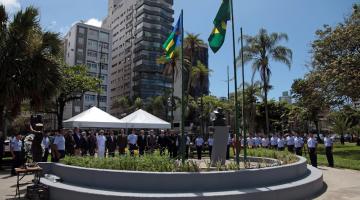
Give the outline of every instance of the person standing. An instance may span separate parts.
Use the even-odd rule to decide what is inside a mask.
[[[261,140],[261,144],[262,148],[269,148],[269,141],[268,137],[264,136],[263,136]]]
[[[85,131],[83,131],[80,136],[80,144],[81,156],[86,156],[89,148],[88,138]]]
[[[89,152],[90,156],[94,156],[95,154],[95,153],[97,146],[97,139],[93,131],[90,131],[89,134],[88,138],[88,142]]]
[[[126,137],[124,129],[122,129],[120,130],[120,134],[117,138],[117,143],[118,147],[119,155],[125,155],[125,149],[127,145],[127,135]]]
[[[232,144],[232,139],[230,133],[228,135],[227,147],[226,152],[226,160],[229,160],[230,158],[230,148]]]
[[[108,151],[108,156],[114,157],[115,155],[116,147],[116,145],[117,147],[116,142],[117,144],[116,139],[114,135],[114,132],[111,130],[109,135],[106,140],[106,147]]]
[[[104,130],[100,130],[99,133],[96,138],[97,138],[97,148],[98,158],[103,158],[105,155],[106,141],[106,137],[104,135]]]
[[[75,152],[76,157],[77,156],[80,156],[81,152],[81,145],[80,143],[81,135],[79,127],[75,127],[74,130],[73,137],[75,144],[74,148]]]
[[[285,147],[285,140],[283,136],[281,135],[278,139],[277,143],[277,147],[279,151],[284,151]]]
[[[44,131],[44,136],[42,140],[42,146],[44,150],[44,154],[42,160],[42,162],[47,162],[49,154],[50,141],[49,136],[47,130],[45,133]]]
[[[41,162],[42,160],[43,154],[41,145],[43,137],[43,131],[42,133],[43,128],[43,124],[39,123],[35,125],[35,129],[34,131],[30,125],[31,130],[34,135],[34,136],[31,147],[32,155],[33,162]]]
[[[202,149],[204,141],[202,137],[201,137],[199,134],[195,140],[195,143],[197,151],[197,154],[198,160],[201,160],[202,154]]]
[[[139,149],[139,156],[143,156],[146,148],[147,142],[147,137],[146,137],[143,129],[142,131],[141,129],[140,134],[137,140],[137,144]]]
[[[16,168],[20,167],[23,163],[22,162],[22,150],[23,144],[21,140],[21,136],[20,133],[16,133],[15,137],[11,140],[10,147],[10,149],[12,157],[12,164],[11,175],[16,175],[15,168]]]
[[[277,141],[278,143],[278,139],[275,133],[270,139],[271,148],[273,149],[277,149],[278,148],[278,144]]]
[[[210,135],[207,142],[208,144],[209,151],[209,155],[210,159],[212,155],[212,148],[214,143],[214,139],[213,139],[212,135]]]
[[[291,132],[286,138],[286,142],[287,146],[289,152],[294,153],[294,137]]]
[[[138,137],[135,133],[135,129],[133,129],[131,134],[128,137],[129,151],[131,156],[134,156],[134,151],[135,151],[137,147],[137,143]]]
[[[157,139],[155,135],[154,136],[154,131],[152,130],[150,130],[147,139],[148,152],[152,154],[154,153],[156,146],[156,141]]]
[[[59,131],[57,131],[55,136],[54,139],[52,146],[51,151],[53,155],[52,156],[53,159],[52,162],[59,162],[59,160],[65,157],[65,153],[66,141],[64,135],[64,131],[63,129]]]
[[[164,133],[164,130],[162,130],[161,129],[160,134],[158,138],[158,141],[157,142],[159,146],[160,154],[162,156],[164,155],[167,144],[166,140],[167,140]]]
[[[70,130],[66,132],[64,136],[66,143],[65,141],[66,146],[65,151],[66,155],[72,156],[75,155],[75,143],[72,130]]]
[[[4,145],[5,139],[3,135],[3,133],[4,132],[0,131],[0,170],[3,170],[2,165],[3,167],[3,163],[4,149]]]
[[[310,132],[309,137],[307,141],[308,148],[310,160],[311,160],[311,164],[313,167],[317,167],[317,151],[316,153],[317,144],[316,137],[315,139],[312,132],[311,134]]]
[[[187,134],[186,133],[186,137],[185,152],[185,158],[188,159],[189,155],[190,146],[191,140],[189,135]]]
[[[333,152],[333,139],[328,135],[330,134],[326,134],[326,136],[324,138],[324,143],[326,152],[326,156],[328,161],[328,166],[330,167],[334,167]]]
[[[304,142],[302,137],[300,137],[297,133],[294,138],[294,143],[295,151],[296,155],[301,156],[302,156],[302,150]]]
[[[254,139],[251,134],[247,139],[247,143],[249,148],[255,148],[255,144]]]

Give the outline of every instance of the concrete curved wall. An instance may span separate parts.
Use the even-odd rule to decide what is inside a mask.
[[[309,173],[305,158],[299,156],[299,161],[291,164],[273,167],[257,169],[251,169],[236,171],[210,172],[196,172],[192,173],[180,172],[149,172],[127,171],[92,169],[65,165],[57,163],[43,163],[39,164],[44,168],[44,173],[54,174],[62,178],[63,182],[68,184],[85,186],[93,188],[105,188],[110,190],[114,190],[144,192],[153,192],[151,193],[162,192],[170,193],[179,192],[202,192],[211,191],[234,190],[241,188],[251,188],[284,183],[289,182],[293,180],[297,180],[302,177],[306,177]]]

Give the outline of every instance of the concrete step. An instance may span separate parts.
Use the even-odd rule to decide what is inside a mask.
[[[199,192],[173,193],[168,193],[165,191],[162,193],[148,193],[126,192],[109,190],[98,188],[93,188],[85,187],[58,182],[54,183],[46,179],[42,178],[41,181],[44,184],[49,186],[50,190],[50,199],[55,200],[68,199],[68,198],[80,200],[102,200],[104,199],[111,200],[149,199],[182,199],[211,200],[220,199],[224,200],[237,199],[262,199],[266,200],[273,199],[282,200],[295,199],[310,199],[322,190],[323,184],[322,171],[308,165],[307,167],[309,171],[308,175],[297,180],[285,183],[281,183],[278,185],[263,186],[255,188],[239,188],[238,190],[224,191]],[[126,184],[126,180],[118,180]],[[195,189],[198,186],[194,185]]]

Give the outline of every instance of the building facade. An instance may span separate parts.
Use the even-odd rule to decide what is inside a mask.
[[[101,86],[101,93],[87,92],[83,95],[82,99],[71,102],[66,106],[64,114],[64,119],[67,119],[77,114],[94,106],[96,106],[105,111],[109,111],[109,88],[109,80],[108,75],[111,58],[110,59],[111,49],[111,35],[109,30],[102,28],[89,25],[82,23],[77,23],[72,26],[70,30],[66,35],[64,41],[65,63],[70,66],[79,65],[87,65],[89,75],[102,79]]]
[[[111,30],[112,38],[112,61],[110,71],[110,106],[118,98],[123,97],[127,97],[131,99],[138,97],[146,101],[149,97],[163,95],[165,90],[171,88],[171,79],[163,75],[164,66],[157,63],[156,59],[162,55],[163,51],[161,46],[167,38],[172,29],[172,25],[174,21],[173,16],[174,12],[172,8],[173,4],[173,0],[109,0],[108,10],[109,14],[103,22],[103,27]],[[110,113],[116,116],[120,116],[122,111],[117,108],[111,108]]]
[[[291,96],[290,96],[288,91],[284,91],[283,93],[282,91],[282,95],[283,96],[279,97],[279,101],[282,102],[287,102],[288,104],[292,104],[292,100]]]

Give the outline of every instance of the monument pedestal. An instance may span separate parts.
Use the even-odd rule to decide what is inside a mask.
[[[229,130],[230,129],[226,126],[215,126],[214,129],[214,134],[213,139],[214,137],[214,142],[212,151],[211,160],[211,166],[215,166],[216,164],[221,163],[222,165],[225,164],[226,158],[226,153],[228,140],[229,134],[228,136]]]

